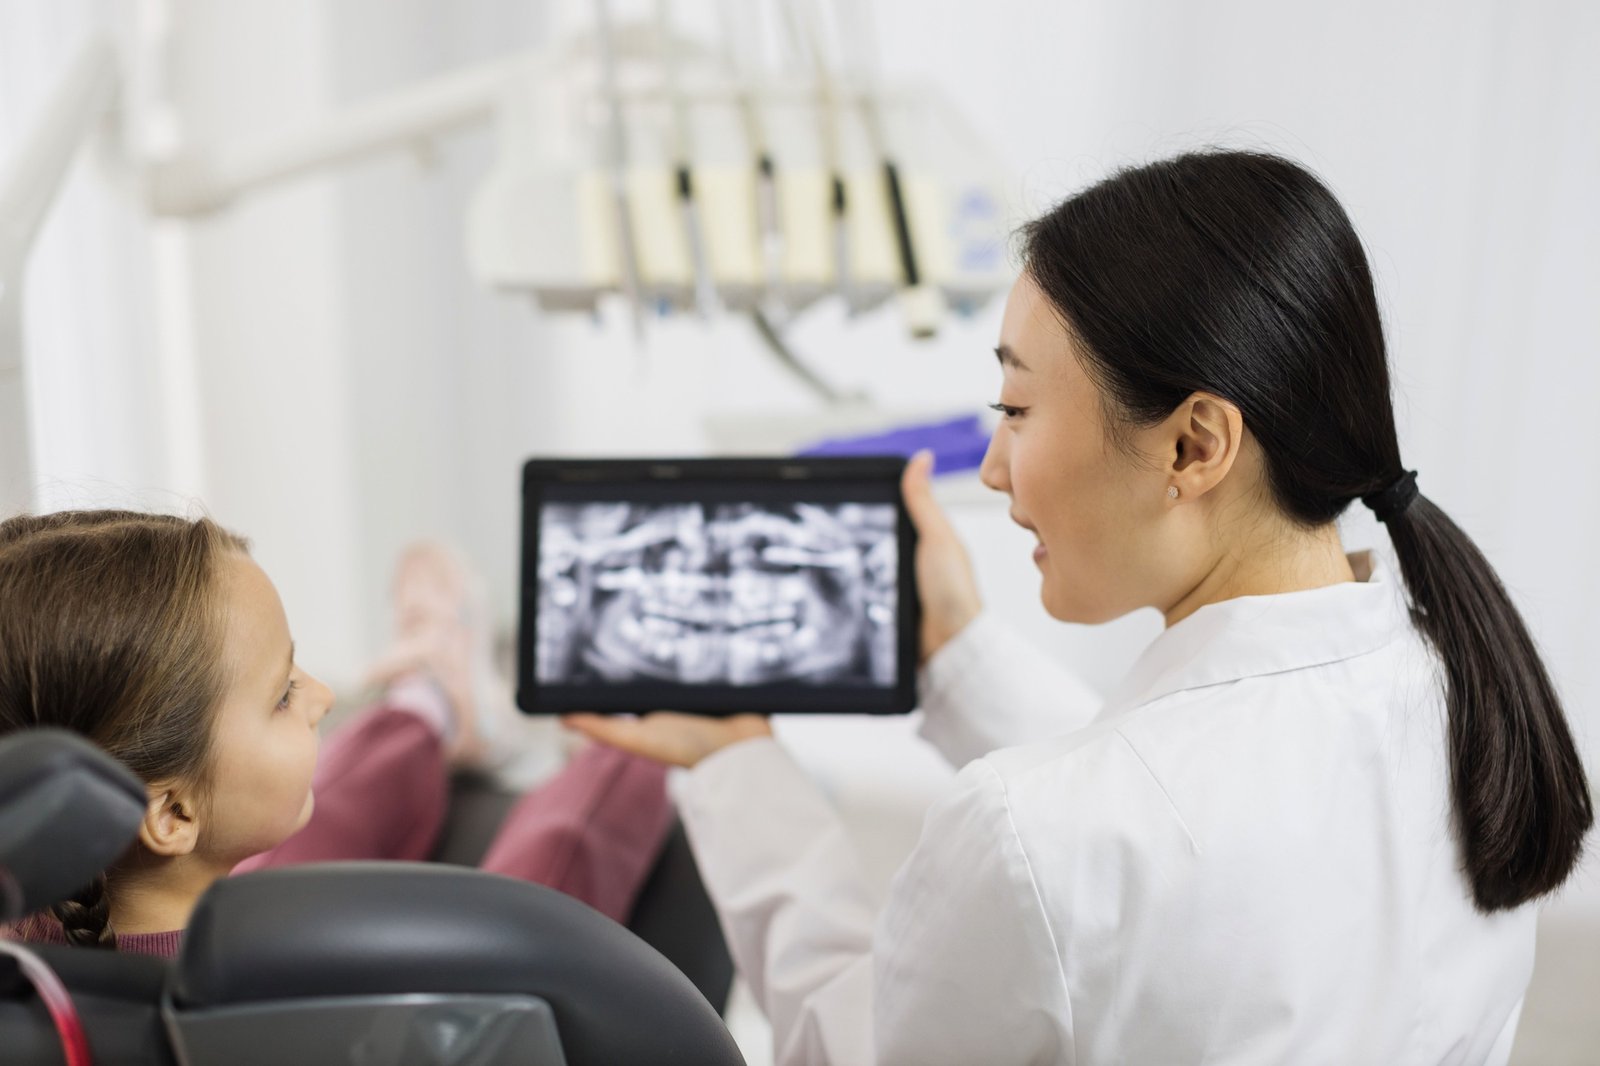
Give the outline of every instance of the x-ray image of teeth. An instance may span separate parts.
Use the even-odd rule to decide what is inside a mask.
[[[898,566],[895,506],[887,503],[807,504],[549,503],[540,510],[536,669],[540,683],[565,684],[664,681],[689,684],[750,685],[781,682],[892,687],[896,680],[896,585]]]

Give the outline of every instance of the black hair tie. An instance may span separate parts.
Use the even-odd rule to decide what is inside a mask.
[[[1361,501],[1372,510],[1380,523],[1386,523],[1406,510],[1419,494],[1416,471],[1403,471],[1401,475],[1387,488],[1378,492],[1362,496]]]

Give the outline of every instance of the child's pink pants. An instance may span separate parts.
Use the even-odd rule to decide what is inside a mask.
[[[480,865],[485,870],[543,884],[571,895],[623,923],[670,830],[672,815],[665,793],[665,769],[657,764],[598,745],[583,749],[555,776],[523,797],[510,811]],[[449,769],[439,737],[423,719],[403,709],[376,706],[334,733],[325,743],[314,780],[315,807],[309,823],[282,844],[239,865],[235,873],[306,862],[369,859],[425,860],[433,853],[449,798]]]

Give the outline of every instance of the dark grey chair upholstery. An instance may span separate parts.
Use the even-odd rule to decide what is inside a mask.
[[[145,788],[136,776],[88,741],[66,730],[41,729],[0,740],[0,923],[33,912],[72,895],[119,856],[133,838],[146,807]],[[15,914],[5,914],[6,906],[14,906]]]
[[[681,971],[639,937],[573,899],[540,886],[442,864],[348,863],[271,870],[223,880],[202,897],[174,962],[75,948],[36,949],[61,975],[83,1016],[97,1062],[141,1066],[357,1061],[373,1064],[483,1066],[504,1062],[551,1066],[647,1063],[741,1066],[743,1060],[716,1010]],[[0,960],[0,1059],[23,1066],[61,1061],[49,1018],[8,957]],[[0,804],[0,835],[24,821]]]
[[[70,991],[82,1019],[96,1066],[177,1066],[159,1008],[170,968],[168,961],[141,955],[42,945],[32,949],[52,967]],[[9,958],[0,958],[0,1061],[10,1066],[59,1066],[63,1056],[54,1027],[45,1008]]]

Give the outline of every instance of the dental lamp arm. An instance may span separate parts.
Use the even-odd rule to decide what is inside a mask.
[[[534,52],[446,74],[342,109],[326,118],[282,134],[189,149],[151,167],[146,178],[150,209],[157,215],[186,216],[215,211],[243,195],[318,170],[389,152],[426,146],[437,135],[490,120],[509,84],[535,73],[545,60]]]
[[[33,474],[22,372],[21,282],[29,254],[79,148],[114,103],[118,82],[116,57],[105,34],[95,34],[83,46],[0,179],[0,517],[31,506]]]
[[[76,152],[115,101],[118,79],[116,57],[105,34],[96,34],[85,42],[34,127],[27,134],[0,182],[0,300],[11,299],[34,241],[64,181]]]

